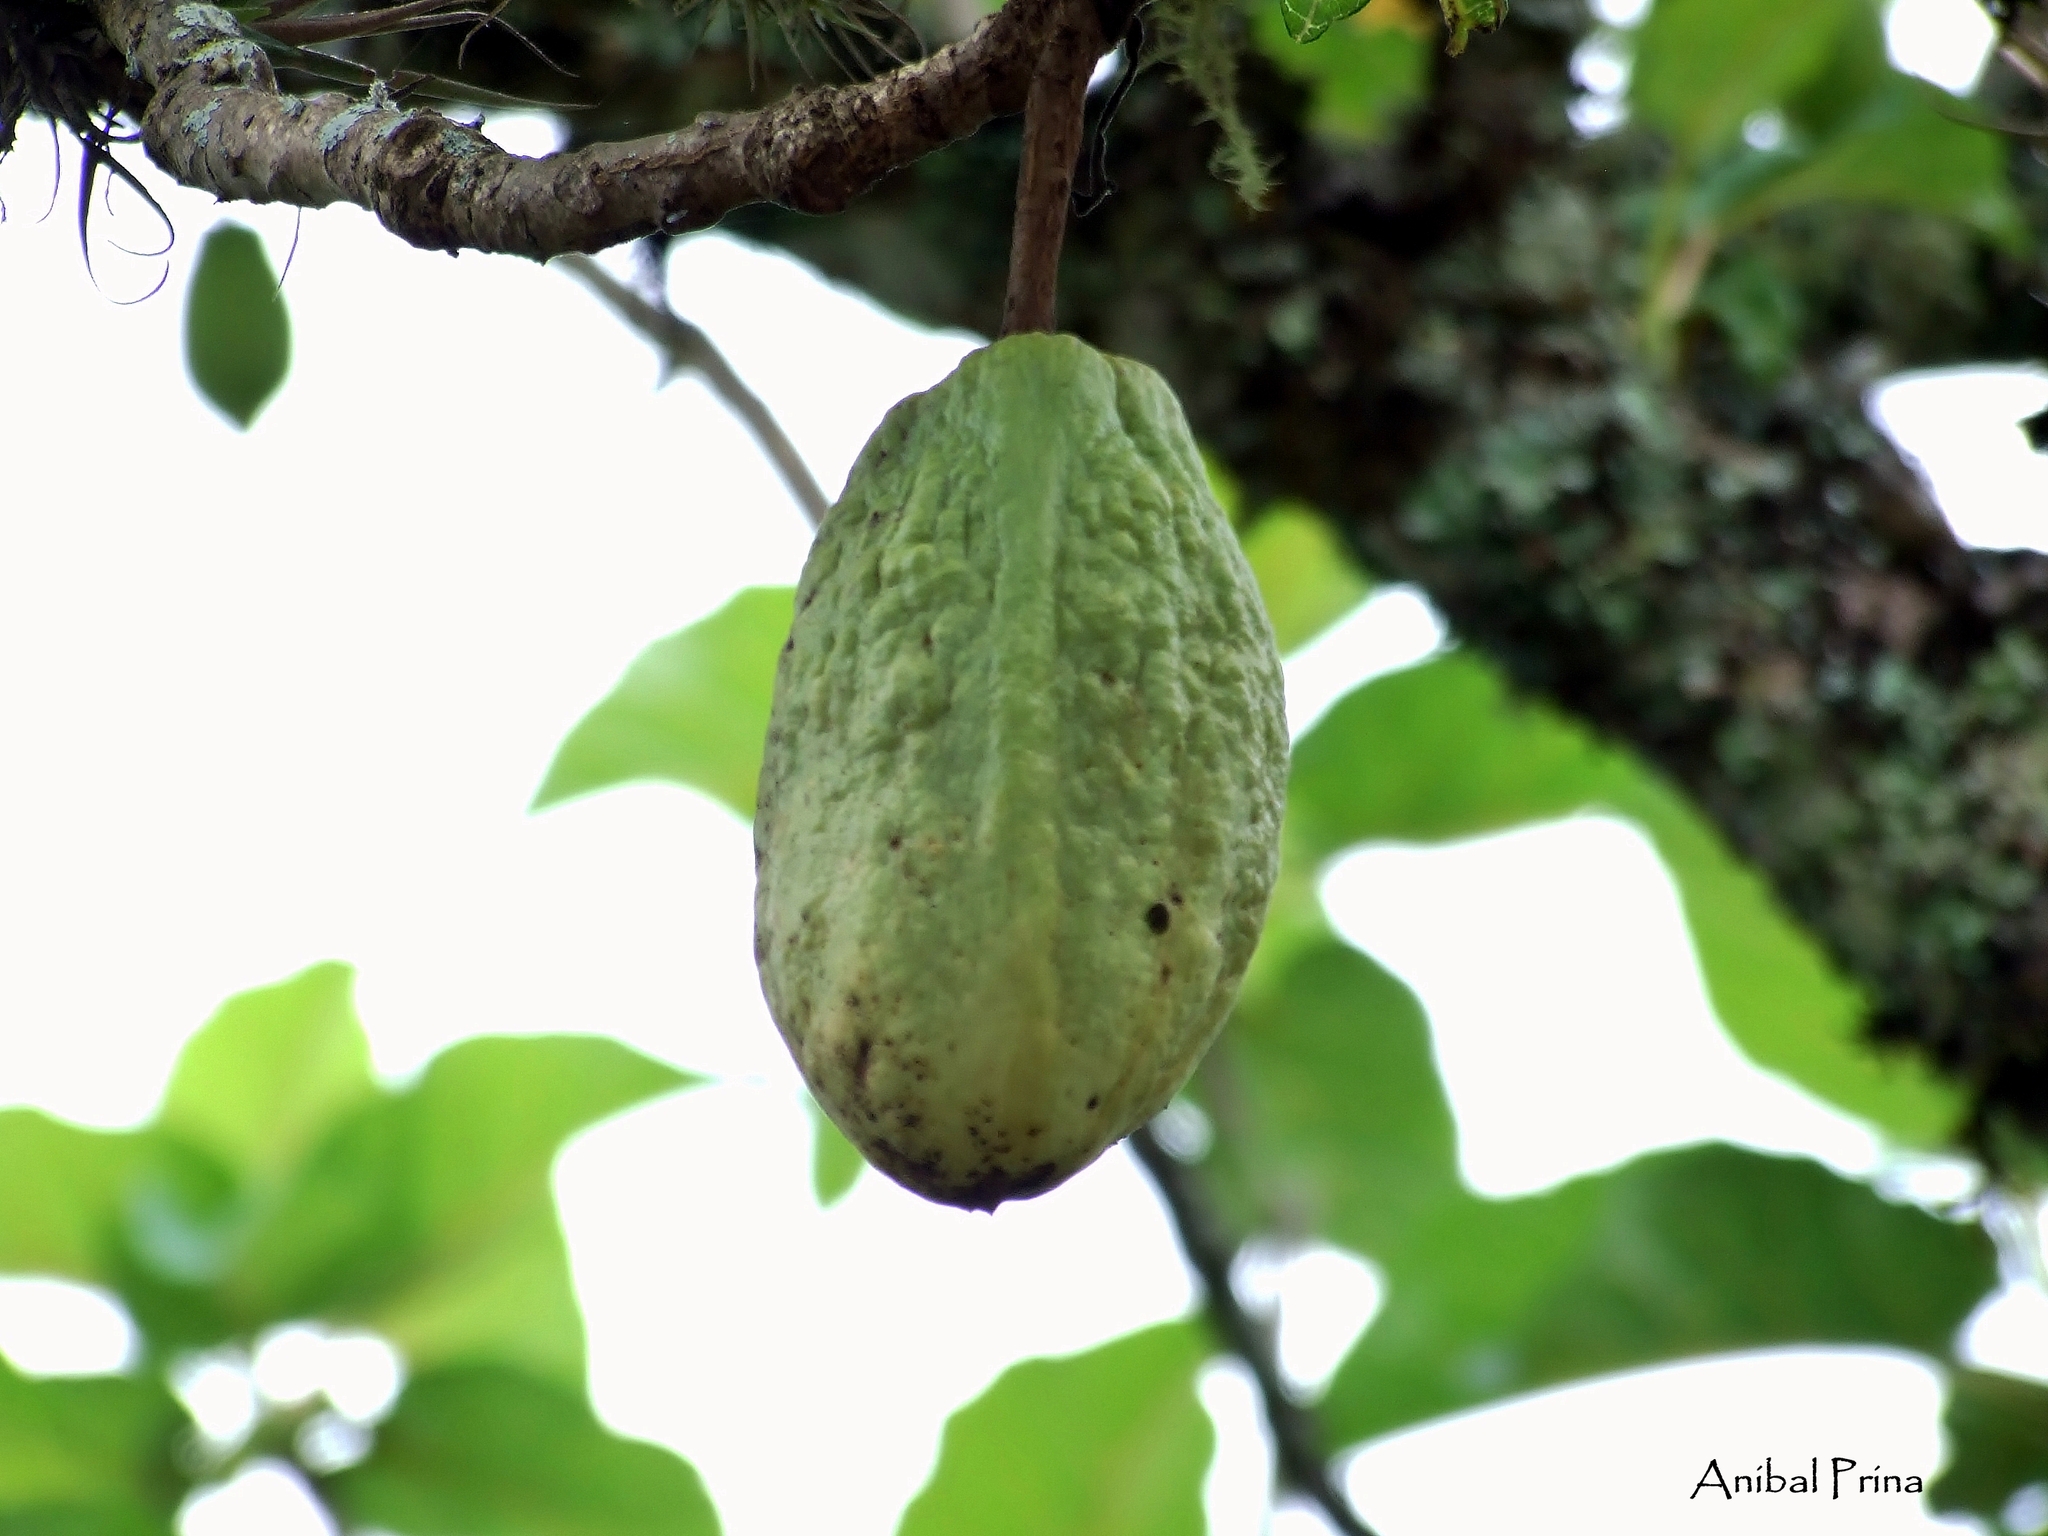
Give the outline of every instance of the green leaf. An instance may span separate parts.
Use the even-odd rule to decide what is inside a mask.
[[[1341,542],[1327,519],[1303,506],[1289,503],[1267,509],[1243,537],[1242,544],[1274,628],[1279,649],[1284,654],[1299,648],[1355,608],[1370,591],[1370,583]]]
[[[352,1005],[353,971],[339,964],[319,964],[276,986],[243,993],[227,1002],[181,1051],[156,1124],[211,1152],[250,1182],[264,1184],[283,1178],[342,1114],[375,1095],[367,1042]]]
[[[25,1379],[0,1358],[0,1532],[7,1536],[132,1536],[168,1536],[182,1484],[172,1465],[172,1444],[185,1416],[157,1379],[148,1376],[42,1380]]]
[[[1187,1320],[1139,1331],[1081,1355],[1025,1361],[1007,1370],[979,1399],[954,1413],[946,1425],[936,1470],[902,1517],[898,1536],[1046,1536],[1199,1536],[1206,1529],[1200,1489],[1213,1450],[1213,1429],[1195,1394],[1195,1372],[1211,1349],[1199,1324]]]
[[[1377,21],[1372,10],[1361,11],[1351,25],[1336,26],[1315,34],[1315,47],[1304,48],[1292,32],[1297,17],[1328,9],[1312,0],[1302,7],[1286,0],[1281,7],[1258,5],[1250,26],[1254,44],[1282,73],[1311,87],[1312,97],[1303,121],[1313,133],[1352,143],[1379,141],[1394,127],[1402,111],[1422,100],[1428,84],[1432,51],[1430,37],[1395,20]]]
[[[188,288],[184,321],[184,340],[187,369],[201,396],[237,425],[246,430],[281,385],[288,371],[291,353],[290,321],[285,303],[260,239],[251,229],[224,221],[207,235]]]
[[[741,591],[715,614],[646,648],[609,695],[593,708],[563,742],[533,803],[534,810],[602,788],[642,779],[672,780],[702,790],[749,817],[753,810],[777,661],[793,620],[793,588],[753,588]]]
[[[1474,836],[1539,819],[1561,816],[1581,807],[1604,776],[1607,754],[1579,726],[1546,707],[1513,699],[1488,664],[1461,650],[1372,680],[1341,699],[1294,748],[1288,795],[1289,818],[1306,846],[1324,859],[1355,843],[1380,840],[1431,842]]]
[[[173,1521],[111,1496],[101,1501],[13,1510],[0,1509],[0,1536],[170,1536],[175,1528]]]
[[[1697,307],[1715,320],[1728,339],[1735,361],[1753,380],[1767,384],[1781,378],[1797,361],[1804,319],[1798,291],[1769,261],[1752,252],[1740,252],[1717,263],[1697,294]]]
[[[1355,15],[1364,8],[1368,0],[1281,0],[1280,13],[1288,34],[1293,41],[1305,44],[1319,39],[1336,23]]]
[[[1867,0],[1659,0],[1636,35],[1630,86],[1630,104],[1637,117],[1670,133],[1686,157],[1696,159],[1733,140],[1750,114],[1781,103],[1825,67],[1839,35]]]
[[[813,1098],[806,1094],[805,1099],[814,1127],[812,1179],[815,1196],[820,1208],[829,1208],[850,1192],[866,1165],[860,1153],[825,1113]]]
[[[1239,992],[1238,1010],[1252,1007],[1289,974],[1295,961],[1307,950],[1331,940],[1332,934],[1322,903],[1319,886],[1323,850],[1311,845],[1298,831],[1291,801],[1282,826],[1280,866],[1258,942]]]
[[[1894,74],[1857,114],[1803,155],[1783,158],[1785,168],[1718,213],[1725,227],[1749,224],[1796,206],[1826,201],[1850,201],[1922,211],[1960,220],[2015,251],[2023,250],[2028,236],[2007,182],[2007,148],[1997,135],[1952,120],[1936,107],[1936,88]]]
[[[1913,1058],[1880,1055],[1860,1037],[1863,1003],[1810,938],[1785,915],[1759,876],[1739,861],[1687,800],[1635,757],[1597,742],[1580,726],[1544,706],[1512,699],[1490,666],[1463,652],[1376,679],[1346,697],[1296,746],[1289,792],[1289,832],[1316,858],[1365,841],[1433,842],[1468,837],[1585,811],[1605,811],[1633,821],[1651,839],[1677,886],[1710,998],[1725,1029],[1748,1057],[1912,1145],[1942,1145],[1962,1116],[1961,1096]]]
[[[1890,63],[1880,5],[1866,4],[1853,8],[1842,24],[1822,65],[1780,101],[1791,135],[1818,142],[1839,132],[1898,76]]]
[[[292,1317],[316,1316],[368,1326],[390,1338],[422,1369],[453,1361],[498,1360],[579,1388],[583,1378],[583,1334],[549,1186],[549,1172],[562,1141],[600,1118],[699,1080],[601,1037],[561,1036],[471,1039],[437,1056],[414,1086],[379,1096],[348,1117],[324,1140],[250,1237],[245,1255],[226,1283],[236,1313],[249,1327]]]
[[[126,1188],[146,1151],[143,1134],[93,1131],[66,1124],[34,1109],[0,1110],[0,1202],[0,1272],[44,1274],[109,1284]]]
[[[1208,1170],[1245,1229],[1302,1223],[1338,1244],[1366,1254],[1397,1250],[1413,1230],[1447,1202],[1462,1199],[1453,1119],[1435,1070],[1431,1040],[1421,1005],[1403,984],[1365,956],[1338,941],[1326,926],[1264,994],[1244,998],[1196,1080],[1196,1093],[1223,1132]]]
[[[1940,1357],[1960,1324],[1996,1281],[1996,1258],[1981,1231],[1895,1205],[1815,1164],[1714,1145],[1646,1156],[1613,1173],[1584,1178],[1539,1196],[1499,1203],[1467,1197],[1447,1205],[1396,1254],[1374,1254],[1388,1273],[1388,1303],[1339,1371],[1319,1412],[1339,1444],[1535,1389],[1661,1362],[1742,1349],[1817,1343],[1889,1345]]]
[[[720,1522],[698,1475],[689,1463],[664,1448],[614,1435],[597,1421],[581,1392],[501,1366],[472,1366],[423,1372],[411,1380],[390,1418],[378,1427],[374,1452],[364,1463],[324,1480],[321,1491],[348,1528],[386,1528],[410,1536],[717,1536]]]
[[[1388,1301],[1334,1380],[1318,1412],[1338,1444],[1587,1376],[1727,1350],[1804,1342],[1883,1344],[1938,1355],[1996,1278],[1995,1254],[1978,1227],[1941,1222],[1810,1163],[1710,1145],[1659,1154],[1533,1197],[1496,1202],[1473,1195],[1457,1176],[1454,1123],[1432,1064],[1430,1035],[1418,1004],[1396,980],[1331,937],[1302,956],[1256,1006],[1242,1006],[1197,1081],[1220,1134],[1205,1169],[1240,1225],[1309,1231],[1370,1258],[1385,1276]]]
[[[119,1237],[112,1282],[154,1349],[165,1350],[213,1345],[235,1334],[237,1322],[218,1287],[241,1256],[256,1210],[240,1178],[219,1159],[165,1131],[151,1129],[122,1195]]]
[[[1991,1520],[2015,1493],[2031,1484],[2048,1482],[2048,1385],[2001,1375],[1960,1370],[1952,1376],[1944,1426],[1951,1450],[1949,1463],[1929,1490],[1929,1502],[1936,1511],[1967,1511]]]

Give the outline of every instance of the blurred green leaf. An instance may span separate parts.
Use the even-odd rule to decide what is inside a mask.
[[[1222,1132],[1208,1170],[1222,1195],[1235,1203],[1238,1228],[1312,1230],[1345,1247],[1372,1255],[1397,1248],[1446,1201],[1462,1198],[1453,1120],[1435,1070],[1431,1041],[1422,1008],[1408,988],[1364,955],[1337,940],[1327,927],[1302,949],[1273,988],[1243,1001],[1196,1079],[1196,1094]]]
[[[1201,1536],[1206,1527],[1200,1491],[1215,1441],[1210,1422],[1195,1393],[1195,1371],[1211,1351],[1200,1324],[1184,1321],[1142,1330],[1080,1355],[1025,1361],[1006,1370],[981,1398],[954,1413],[947,1423],[935,1472],[904,1514],[897,1536],[1176,1536]]]
[[[1855,116],[1801,154],[1770,158],[1781,169],[1728,206],[1713,211],[1724,228],[1748,224],[1793,207],[1821,201],[1850,201],[1918,210],[1957,219],[2015,250],[2025,249],[2026,229],[2007,184],[2007,148],[1997,135],[1954,121],[1938,109],[1936,88],[1893,74]]]
[[[1267,993],[1290,973],[1293,963],[1306,950],[1328,941],[1332,935],[1318,889],[1324,852],[1298,833],[1291,803],[1283,820],[1280,866],[1259,939],[1239,992],[1238,1009],[1254,1008]]]
[[[1342,701],[1296,745],[1289,794],[1289,833],[1318,859],[1367,840],[1435,843],[1586,811],[1605,811],[1633,821],[1651,839],[1677,886],[1710,998],[1725,1029],[1749,1058],[1914,1145],[1940,1145],[1960,1120],[1961,1096],[1912,1058],[1879,1055],[1860,1038],[1863,1003],[1813,943],[1781,910],[1759,876],[1740,862],[1687,800],[1633,756],[1596,742],[1583,728],[1544,706],[1512,699],[1489,665],[1462,651],[1371,681]]]
[[[573,1387],[583,1383],[583,1334],[549,1186],[549,1170],[563,1140],[599,1119],[699,1079],[599,1037],[471,1038],[436,1056],[416,1083],[398,1093],[383,1093],[348,1117],[323,1141],[250,1237],[246,1255],[226,1283],[247,1326],[309,1315],[368,1326],[390,1338],[422,1369],[453,1361],[505,1361]]]
[[[324,1480],[320,1489],[348,1527],[388,1529],[404,1536],[717,1536],[720,1521],[691,1464],[664,1448],[614,1435],[597,1421],[580,1391],[501,1366],[469,1366],[423,1372],[410,1381],[391,1417],[379,1426],[373,1455],[362,1464]]]
[[[1380,22],[1371,10],[1362,11],[1347,25],[1336,25],[1297,41],[1293,31],[1297,17],[1329,10],[1314,0],[1299,6],[1288,0],[1284,7],[1257,5],[1250,19],[1251,37],[1263,55],[1283,73],[1311,87],[1312,97],[1303,121],[1312,132],[1352,143],[1377,141],[1391,131],[1402,111],[1424,98],[1434,51],[1433,28],[1412,28],[1395,19]]]
[[[1959,220],[2017,254],[2029,238],[2008,183],[2004,139],[1953,120],[1947,95],[1890,67],[1879,10],[1865,0],[1827,0],[1804,6],[1780,6],[1768,0],[1661,0],[1640,34],[1631,91],[1639,116],[1670,131],[1681,149],[1666,188],[1653,245],[1662,274],[1653,285],[1655,311],[1667,325],[1685,313],[1715,245],[1729,235],[1792,208],[1843,200],[1913,210]],[[1796,318],[1754,262],[1747,270],[1716,275],[1697,296],[1730,336],[1744,369],[1764,381],[1783,371],[1786,353],[1797,348]],[[1774,114],[1773,139],[1738,140],[1736,130],[1765,110]]]
[[[284,381],[291,358],[290,322],[277,277],[270,266],[261,240],[251,229],[224,221],[206,236],[188,288],[184,320],[184,341],[187,369],[201,396],[237,425],[246,430]]]
[[[1597,746],[1582,728],[1546,707],[1511,698],[1490,665],[1461,650],[1372,680],[1341,699],[1295,746],[1289,785],[1289,815],[1305,846],[1325,858],[1355,843],[1379,840],[1430,842],[1466,837],[1565,814],[1586,804],[1590,787],[1602,783],[1611,754]]]
[[[814,1127],[812,1174],[814,1193],[820,1208],[829,1208],[850,1192],[866,1165],[860,1153],[825,1113],[813,1098],[806,1094],[805,1099]]]
[[[176,1527],[171,1520],[115,1498],[98,1502],[13,1510],[0,1509],[0,1536],[170,1536]]]
[[[1967,1511],[1992,1520],[2017,1491],[2032,1484],[2048,1482],[2048,1385],[1991,1373],[1958,1370],[1952,1374],[1944,1427],[1951,1451],[1948,1465],[1927,1492],[1930,1506],[1937,1511]]]
[[[1720,325],[1738,365],[1754,380],[1767,383],[1782,377],[1797,360],[1803,320],[1797,289],[1766,260],[1752,252],[1744,251],[1718,262],[1698,292],[1697,307]]]
[[[1840,26],[1821,65],[1784,96],[1779,103],[1792,134],[1817,142],[1839,132],[1896,74],[1889,57],[1880,5],[1866,3],[1852,8]]]
[[[110,1282],[124,1193],[146,1149],[143,1134],[94,1131],[66,1124],[34,1109],[0,1109],[0,1248],[0,1273],[37,1273],[103,1283]]]
[[[1636,37],[1629,92],[1632,109],[1643,121],[1668,131],[1686,157],[1696,159],[1732,141],[1752,112],[1780,104],[1825,67],[1839,35],[1868,0],[1658,0]]]
[[[533,803],[534,810],[602,788],[642,779],[670,779],[709,793],[746,817],[753,812],[776,666],[793,618],[793,588],[752,588],[741,591],[713,615],[646,648],[617,686],[580,721],[562,744]]]
[[[1265,511],[1241,540],[1283,654],[1296,650],[1355,608],[1371,589],[1368,581],[1326,518],[1299,504],[1281,504]]]
[[[1397,1252],[1372,1254],[1388,1272],[1388,1302],[1334,1378],[1320,1411],[1336,1443],[1353,1441],[1530,1390],[1661,1362],[1741,1349],[1805,1343],[1883,1344],[1939,1357],[1971,1311],[1996,1282],[1996,1257],[1982,1231],[1893,1204],[1815,1164],[1711,1145],[1645,1156],[1611,1173],[1582,1178],[1539,1196],[1496,1202],[1471,1197],[1450,1201]]]
[[[243,993],[229,1000],[185,1046],[174,1070],[156,1123],[215,1155],[242,1176],[261,1185],[283,1178],[342,1114],[375,1094],[367,1042],[352,1005],[353,972],[345,965],[319,964],[280,984]]]
[[[157,1348],[166,1350],[214,1345],[234,1334],[236,1319],[218,1287],[240,1257],[257,1209],[235,1172],[207,1151],[164,1131],[151,1129],[123,1193],[119,1244],[112,1280],[139,1327]]]
[[[1318,40],[1336,23],[1355,15],[1364,8],[1368,0],[1281,0],[1279,11],[1289,36],[1296,43],[1305,44]]]
[[[24,1379],[0,1357],[0,1536],[169,1536],[181,1487],[171,1463],[173,1438],[186,1421],[181,1410],[157,1380],[148,1376],[41,1380]]]
[[[1387,1303],[1338,1373],[1319,1411],[1336,1444],[1354,1441],[1518,1393],[1603,1373],[1727,1350],[1803,1342],[1873,1343],[1943,1355],[1956,1329],[1996,1281],[1995,1254],[1980,1228],[1942,1222],[1810,1163],[1712,1145],[1660,1153],[1528,1198],[1490,1201],[1468,1192],[1457,1175],[1454,1125],[1435,1068],[1421,1008],[1397,981],[1332,938],[1304,956],[1258,1009],[1241,1009],[1201,1076],[1202,1096],[1221,1132],[1208,1166],[1222,1195],[1264,1228],[1313,1232],[1373,1260],[1386,1275]]]
[[[1233,529],[1241,529],[1246,512],[1241,484],[1223,460],[1206,447],[1198,444],[1207,482],[1211,493]]]

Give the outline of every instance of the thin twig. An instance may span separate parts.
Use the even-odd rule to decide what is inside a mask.
[[[1092,0],[1058,0],[1028,88],[1002,335],[1056,330],[1057,277],[1076,165],[1082,148],[1086,91],[1093,68],[1104,50],[1101,28]]]
[[[797,450],[765,404],[750,391],[707,335],[664,303],[655,304],[637,294],[590,257],[572,254],[556,258],[556,264],[590,288],[619,316],[659,350],[663,359],[662,384],[684,371],[696,371],[749,430],[775,467],[813,529],[819,526],[830,504]]]
[[[1279,1484],[1313,1501],[1343,1536],[1376,1536],[1334,1484],[1313,1414],[1289,1394],[1280,1374],[1271,1329],[1245,1310],[1231,1285],[1230,1268],[1236,1250],[1196,1169],[1171,1155],[1146,1126],[1130,1135],[1129,1145],[1156,1185],[1172,1219],[1187,1260],[1202,1282],[1207,1312],[1224,1345],[1252,1371],[1274,1442]]]
[[[308,18],[278,13],[268,20],[251,22],[252,27],[284,43],[300,46],[385,34],[391,31],[455,24],[462,21],[491,19],[488,13],[469,9],[449,9],[457,0],[405,0],[401,4],[370,10]]]

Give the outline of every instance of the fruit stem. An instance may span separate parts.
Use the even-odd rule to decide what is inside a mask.
[[[1056,330],[1057,274],[1069,212],[1072,182],[1082,146],[1086,93],[1091,74],[1104,49],[1103,31],[1092,0],[1056,0],[1028,92],[1008,280],[1001,335]]]

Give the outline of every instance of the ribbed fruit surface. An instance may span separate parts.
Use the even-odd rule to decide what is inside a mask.
[[[938,387],[897,404],[868,443],[808,557],[777,679],[756,814],[756,951],[770,1010],[819,1102],[875,1166],[933,1200],[982,1209],[1053,1187],[1158,1111],[1184,1082],[1221,1025],[1255,945],[1276,870],[1287,755],[1280,663],[1256,586],[1208,483],[1176,399],[1156,372],[1064,336],[1023,334],[973,353]]]

